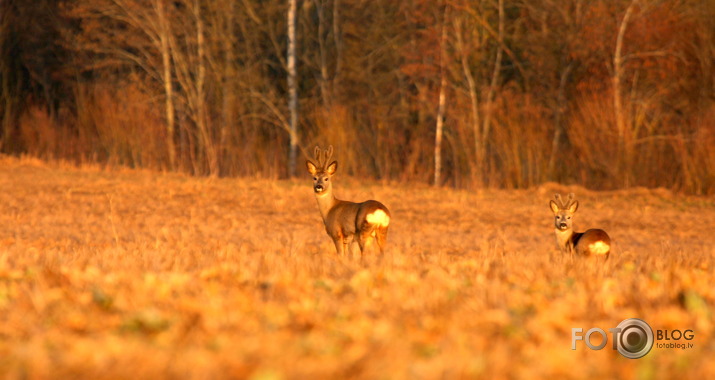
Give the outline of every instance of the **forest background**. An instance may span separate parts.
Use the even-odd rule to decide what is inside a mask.
[[[198,175],[282,178],[302,173],[302,159],[316,143],[333,145],[347,175],[394,181],[431,183],[461,188],[525,188],[549,181],[580,184],[597,190],[637,186],[663,187],[695,194],[715,194],[715,40],[715,2],[696,0],[477,0],[403,1],[381,0],[74,0],[0,0],[0,151],[6,154],[183,172]],[[291,84],[295,85],[296,103],[290,102]]]

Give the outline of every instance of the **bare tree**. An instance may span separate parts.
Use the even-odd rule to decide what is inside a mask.
[[[176,150],[174,142],[175,134],[175,117],[174,104],[172,64],[169,39],[171,38],[169,19],[167,16],[165,6],[165,0],[155,0],[154,4],[159,24],[159,28],[158,33],[160,49],[162,57],[162,81],[164,86],[165,106],[165,114],[167,125],[167,134],[166,141],[169,160],[169,165],[172,170],[176,170]]]
[[[463,22],[461,17],[455,17],[456,48],[459,55],[462,71],[467,83],[470,102],[471,120],[471,125],[474,138],[475,165],[473,167],[473,172],[479,181],[481,181],[482,164],[484,156],[482,146],[479,101],[475,76],[469,62],[469,53],[471,49],[468,48],[463,35]],[[480,47],[481,43],[476,37],[472,43],[477,43],[477,47]]]
[[[618,137],[619,166],[621,167],[618,174],[623,176],[624,184],[628,188],[630,180],[630,162],[629,143],[630,145],[629,129],[626,124],[626,116],[624,115],[622,95],[622,85],[624,70],[623,41],[628,24],[634,9],[639,0],[632,0],[626,11],[620,24],[618,33],[613,61],[613,89],[614,115],[616,122]]]
[[[505,31],[505,17],[503,0],[498,0],[498,33],[497,38],[498,44],[494,62],[494,66],[491,80],[486,98],[485,109],[485,117],[484,117],[481,137],[483,142],[488,138],[490,131],[493,112],[494,99],[496,90],[499,80],[501,69],[504,37]],[[481,154],[484,154],[484,146]]]
[[[297,128],[298,120],[298,102],[297,85],[296,62],[296,26],[297,0],[289,0],[288,21],[288,38],[287,59],[288,81],[288,89],[289,95],[288,104],[290,115],[290,146],[288,168],[288,173],[290,177],[296,176],[296,166],[298,142]]]
[[[194,6],[193,13],[196,24],[196,41],[197,46],[196,51],[197,70],[196,87],[196,114],[197,126],[202,139],[202,146],[205,152],[210,175],[215,176],[219,174],[218,157],[218,151],[215,145],[214,133],[209,123],[206,101],[206,41],[203,17],[199,0],[194,0]]]
[[[447,74],[446,55],[447,31],[447,23],[449,11],[448,5],[444,5],[443,17],[442,19],[440,45],[440,83],[438,99],[438,109],[436,118],[434,158],[435,165],[434,174],[434,186],[441,186],[442,157],[441,148],[442,142],[446,103]]]

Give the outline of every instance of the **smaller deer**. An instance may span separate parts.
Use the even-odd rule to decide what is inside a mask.
[[[578,208],[578,204],[573,193],[570,193],[565,204],[559,194],[555,194],[554,200],[550,200],[550,207],[554,214],[555,218],[555,231],[557,243],[562,252],[571,254],[575,253],[588,256],[604,256],[608,258],[610,251],[611,243],[609,235],[603,230],[599,229],[590,229],[582,233],[574,232],[572,224],[572,217]]]
[[[348,245],[354,243],[356,239],[362,255],[370,239],[374,238],[379,246],[380,252],[384,254],[384,248],[391,216],[389,210],[380,202],[373,200],[357,203],[340,200],[334,196],[331,179],[337,169],[337,161],[330,162],[333,152],[332,146],[323,152],[317,145],[314,152],[315,163],[309,160],[305,161],[308,171],[313,177],[313,189],[327,233],[333,240],[338,254],[342,255],[348,251]]]

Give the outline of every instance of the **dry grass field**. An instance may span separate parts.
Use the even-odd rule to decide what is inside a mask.
[[[182,378],[318,379],[322,378],[389,379],[478,378],[501,379],[562,378],[636,378],[640,379],[711,378],[715,375],[715,275],[715,199],[689,197],[662,190],[637,189],[602,193],[552,184],[525,191],[460,191],[416,185],[362,182],[336,175],[336,196],[352,200],[379,199],[391,209],[393,217],[385,256],[337,257],[323,227],[307,173],[305,180],[211,179],[124,169],[77,168],[32,160],[1,157],[0,170],[0,377],[16,379],[75,378],[103,379]],[[571,351],[571,329],[599,327],[605,330],[632,316],[646,320],[655,329],[693,329],[693,349],[655,348],[642,359],[626,359],[610,347],[592,351],[582,343]],[[564,258],[556,251],[548,200],[556,192],[576,191],[581,204],[575,223],[577,231],[596,226],[609,231],[616,245],[609,261]]]

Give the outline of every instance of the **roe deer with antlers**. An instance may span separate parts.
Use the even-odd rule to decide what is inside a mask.
[[[334,242],[338,254],[342,255],[348,251],[348,245],[357,241],[362,255],[369,240],[374,238],[378,245],[381,253],[383,253],[390,221],[390,212],[381,202],[370,200],[360,203],[339,200],[334,196],[331,178],[337,170],[337,161],[330,162],[333,152],[333,146],[323,151],[317,145],[314,152],[315,163],[309,160],[306,161],[308,171],[313,177],[313,189],[326,230]]]
[[[550,207],[554,214],[555,218],[555,231],[557,243],[562,252],[572,254],[574,253],[589,256],[605,256],[607,259],[610,252],[611,243],[609,235],[603,230],[599,229],[590,229],[582,233],[574,232],[572,224],[572,217],[578,208],[578,204],[573,193],[568,195],[568,199],[564,204],[560,194],[556,194],[553,200],[550,201]]]

